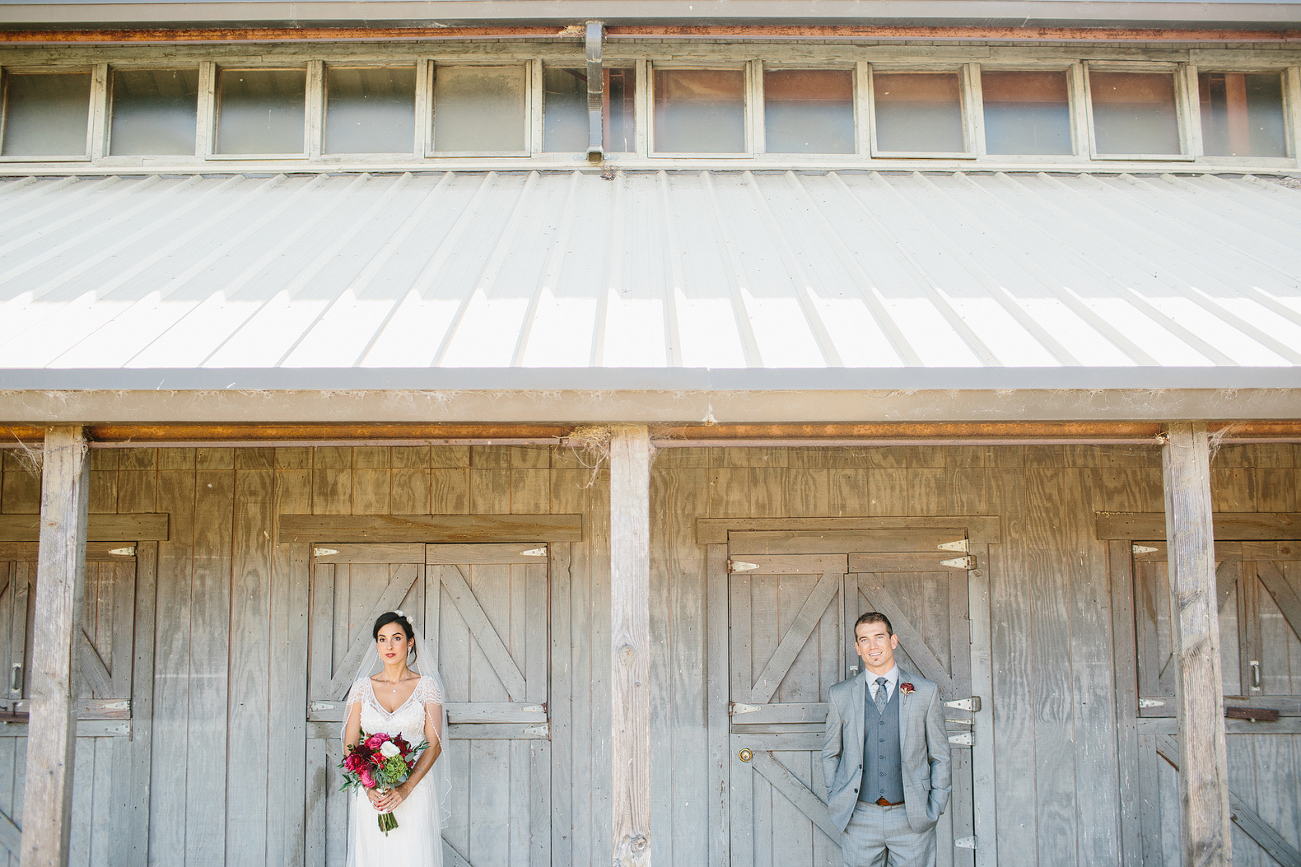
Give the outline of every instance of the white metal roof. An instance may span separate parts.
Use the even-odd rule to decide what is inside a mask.
[[[751,387],[847,387],[856,373],[877,387],[938,387],[945,381],[974,387],[1301,386],[1301,192],[1258,177],[1003,174],[763,173],[739,172],[600,174],[555,172],[189,177],[26,178],[0,180],[0,389],[211,387],[236,370],[247,388],[288,387],[313,371],[354,388],[413,387],[493,368],[493,380],[543,387],[539,372],[565,369],[594,384],[630,368],[647,374],[732,369]]]

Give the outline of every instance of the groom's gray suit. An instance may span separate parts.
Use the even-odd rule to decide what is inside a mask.
[[[912,684],[911,695],[896,687],[899,701],[899,734],[904,800],[908,826],[917,834],[933,834],[934,825],[947,805],[951,790],[950,750],[945,728],[941,702],[936,683],[900,670],[899,684]],[[865,725],[868,675],[867,671],[832,686],[829,696],[829,710],[822,753],[824,776],[829,795],[828,807],[832,823],[843,832],[854,815],[863,774]]]

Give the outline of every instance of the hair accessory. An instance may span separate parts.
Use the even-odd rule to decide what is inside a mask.
[[[406,615],[404,613],[401,609],[396,609],[394,613],[395,613],[400,617],[404,619],[406,619]]]

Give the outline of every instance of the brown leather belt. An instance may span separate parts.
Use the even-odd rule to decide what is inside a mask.
[[[883,807],[888,807],[901,805],[905,802],[894,802],[894,803],[887,801],[883,796],[874,801],[875,805]]]

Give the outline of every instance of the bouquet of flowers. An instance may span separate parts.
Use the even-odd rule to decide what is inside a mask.
[[[425,742],[413,747],[400,735],[395,737],[385,733],[378,733],[367,736],[363,731],[358,744],[350,748],[339,767],[343,772],[343,783],[341,791],[357,788],[374,789],[382,794],[396,787],[408,779],[419,755],[429,745]],[[385,834],[399,826],[392,813],[379,813],[378,826]]]

